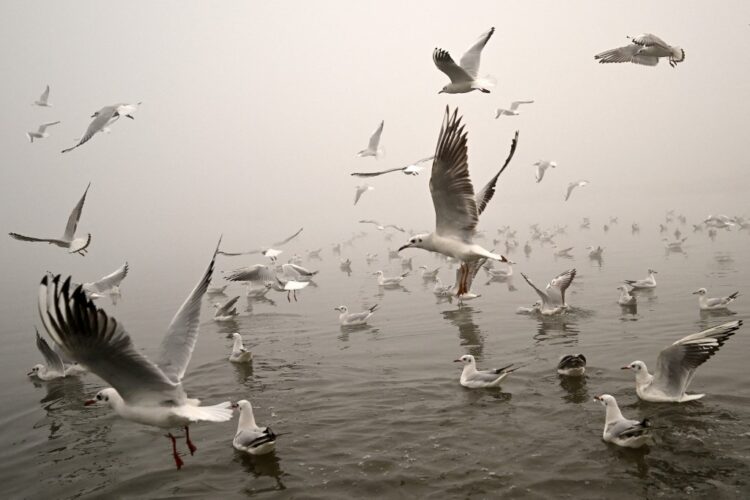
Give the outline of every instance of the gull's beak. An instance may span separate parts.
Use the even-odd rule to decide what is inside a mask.
[[[698,291],[692,292],[693,295],[696,295],[701,293]]]
[[[596,401],[601,401],[601,396],[599,395],[595,396],[594,396],[593,400]]]
[[[97,400],[93,399],[89,399],[89,400],[84,401],[84,405],[87,406],[93,405],[97,403]]]
[[[437,93],[439,94],[444,93],[444,92],[445,91],[441,90]]]
[[[231,403],[230,408],[235,409],[237,409],[239,407],[237,403],[235,402],[233,403]]]
[[[406,244],[400,247],[397,251],[399,252],[403,250],[404,249],[411,247],[411,244],[409,243]]]
[[[27,373],[27,376],[32,376],[34,373],[34,371],[31,371]]]
[[[462,362],[462,360],[460,359],[455,359],[454,362]]]
[[[630,366],[623,366],[622,365],[621,370],[629,370],[630,368]]]

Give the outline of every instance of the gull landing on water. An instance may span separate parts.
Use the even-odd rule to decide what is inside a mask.
[[[558,314],[564,311],[568,308],[565,298],[565,293],[573,281],[576,275],[576,269],[570,269],[553,278],[547,285],[545,290],[538,289],[529,278],[523,272],[521,275],[540,297],[542,301],[541,306],[537,308],[533,307],[529,312],[539,312],[545,316]]]
[[[436,47],[433,52],[433,60],[437,68],[448,76],[452,82],[443,87],[439,92],[453,94],[470,92],[474,90],[479,90],[484,93],[490,93],[487,87],[495,85],[490,77],[479,78],[478,75],[481,56],[481,52],[495,31],[493,26],[487,32],[483,33],[461,58],[460,65],[456,64],[448,52]]]
[[[679,63],[685,61],[685,52],[682,48],[675,46],[671,46],[658,37],[652,34],[645,33],[634,37],[626,37],[633,42],[629,45],[606,51],[598,54],[593,57],[601,63],[614,63],[629,62],[642,65],[655,66],[659,63],[659,58],[667,57],[669,61],[670,66],[674,68]]]
[[[523,101],[513,101],[511,104],[510,109],[499,108],[497,109],[495,119],[497,119],[501,116],[517,116],[520,114],[517,110],[521,104],[531,104],[535,102],[532,100],[527,100]]]
[[[649,430],[650,426],[649,420],[645,419],[641,421],[625,419],[621,412],[614,397],[607,394],[604,394],[594,397],[594,400],[599,402],[606,408],[605,425],[602,438],[605,442],[609,442],[623,447],[632,448],[639,448],[645,445],[653,444]]]
[[[434,232],[415,235],[404,245],[399,248],[399,252],[407,248],[419,248],[444,255],[461,261],[462,277],[457,283],[458,287],[457,294],[462,295],[469,291],[466,283],[469,273],[469,269],[466,263],[485,258],[508,262],[506,257],[488,251],[473,241],[480,216],[493,196],[498,178],[509,164],[515,152],[518,141],[518,131],[514,136],[509,154],[501,168],[476,195],[468,171],[467,134],[456,109],[453,113],[446,107],[433,162],[430,183],[430,189],[436,216],[436,228]]]
[[[380,145],[380,141],[384,126],[384,120],[380,124],[369,140],[368,147],[365,149],[358,152],[356,156],[359,157],[366,157],[371,156],[380,159],[384,153],[384,149]]]
[[[30,143],[34,143],[34,139],[40,139],[49,137],[49,133],[45,131],[49,127],[61,123],[59,120],[54,122],[45,123],[39,126],[36,132],[32,131],[26,134],[30,142]]]
[[[55,245],[62,248],[67,248],[70,254],[76,253],[84,257],[91,240],[91,234],[89,233],[86,238],[75,238],[75,234],[82,210],[90,184],[89,183],[82,197],[74,208],[69,217],[63,236],[59,239],[50,239],[31,237],[12,232],[8,234],[13,238],[21,241],[34,242],[44,242]]]
[[[36,330],[36,345],[45,360],[45,364],[38,364],[33,366],[31,370],[27,375],[30,377],[35,377],[43,381],[46,381],[78,375],[86,372],[85,368],[82,367],[76,363],[66,363],[63,355],[59,350],[56,343],[52,349]]]

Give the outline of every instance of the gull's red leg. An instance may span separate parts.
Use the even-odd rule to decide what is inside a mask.
[[[185,428],[186,436],[186,443],[190,451],[191,455],[192,456],[197,449],[197,448],[192,442],[190,439],[189,432],[189,428],[186,424]]]
[[[181,458],[180,458],[176,448],[176,439],[170,432],[166,435],[171,439],[173,451],[173,456],[175,463],[176,466],[179,471],[184,464],[184,463]]]

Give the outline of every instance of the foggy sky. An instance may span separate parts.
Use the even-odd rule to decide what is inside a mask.
[[[305,226],[298,249],[324,247],[362,229],[355,221],[369,217],[423,231],[434,227],[434,214],[428,190],[429,170],[415,178],[394,174],[365,181],[350,177],[349,172],[397,167],[433,153],[445,105],[459,106],[468,127],[470,171],[476,185],[483,185],[504,161],[514,130],[520,129],[519,149],[481,223],[488,230],[507,223],[524,231],[529,222],[576,224],[585,214],[602,223],[604,215],[619,215],[622,223],[637,221],[648,228],[672,206],[694,219],[713,213],[747,213],[747,121],[750,114],[750,4],[746,2],[471,2],[271,2],[70,2],[6,0],[0,3],[0,62],[2,66],[0,138],[3,174],[0,229],[38,236],[61,236],[69,213],[90,180],[92,184],[78,231],[94,234],[89,256],[83,259],[47,245],[22,243],[1,235],[0,250],[5,275],[3,295],[18,287],[33,292],[44,269],[100,276],[128,260],[144,271],[172,269],[191,285],[202,270],[221,232],[227,249],[247,249],[271,243]],[[499,80],[491,94],[437,95],[448,79],[435,68],[430,55],[436,45],[450,51],[455,60],[490,25],[498,29],[483,53],[481,71]],[[656,67],[596,64],[593,54],[628,43],[625,36],[649,31],[686,50],[686,61],[673,70],[664,60]],[[59,151],[76,143],[96,110],[114,103],[144,101],[134,120],[120,120],[109,135],[98,134],[88,143],[64,156]],[[382,142],[388,154],[381,160],[355,158],[381,119],[386,121]],[[494,119],[495,109],[517,99],[536,99],[517,116]],[[30,145],[24,133],[55,119],[63,123],[48,130],[52,136]],[[535,185],[533,162],[543,157],[560,164]],[[591,182],[563,204],[566,185],[581,178]],[[353,208],[354,186],[364,181],[376,186]],[[30,106],[49,83],[53,109]]]

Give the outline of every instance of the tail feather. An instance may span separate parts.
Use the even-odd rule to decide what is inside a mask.
[[[369,308],[369,310],[371,313],[375,311],[379,306],[379,304],[377,304],[373,305],[373,306]]]
[[[739,296],[739,292],[735,292],[728,296],[729,301],[730,300],[734,300]]]

